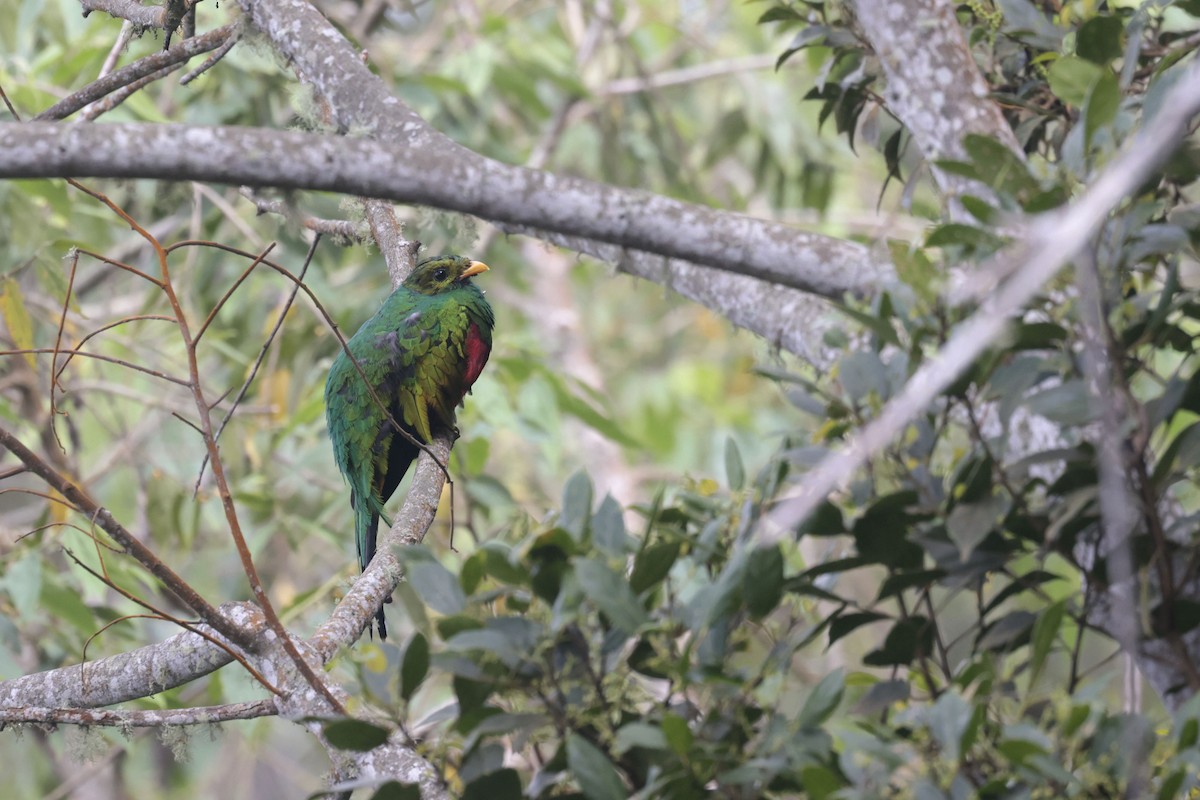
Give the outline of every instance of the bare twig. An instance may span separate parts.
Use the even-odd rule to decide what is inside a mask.
[[[348,220],[324,219],[301,213],[282,201],[264,198],[248,187],[241,187],[240,193],[254,204],[259,214],[271,213],[281,216],[288,220],[294,220],[305,229],[332,237],[336,243],[361,242],[365,240],[363,233],[358,225]]]
[[[224,430],[232,418],[253,381],[264,359],[294,302],[312,260],[321,237],[319,233],[314,238],[299,274],[272,330],[263,344],[253,366],[217,429],[214,438],[219,440]],[[202,462],[193,493],[198,493],[208,461],[207,453]],[[269,247],[251,266],[244,275],[255,266],[271,251]],[[214,308],[214,315],[218,309]]]
[[[157,52],[100,78],[33,117],[33,121],[51,121],[63,119],[108,95],[167,68],[180,64],[200,54],[224,47],[231,42],[235,42],[240,34],[240,23],[231,23],[196,37],[184,40],[169,50]],[[162,12],[156,6],[153,11]]]
[[[231,641],[242,647],[248,647],[252,641],[248,633],[227,619],[198,594],[195,590],[122,525],[104,508],[97,503],[81,488],[75,485],[27,447],[21,440],[5,428],[0,427],[0,443],[11,452],[34,473],[79,509],[81,513],[91,518],[131,555],[193,611],[203,621]]]

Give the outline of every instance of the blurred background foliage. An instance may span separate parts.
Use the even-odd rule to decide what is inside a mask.
[[[494,266],[481,282],[497,311],[496,349],[463,414],[453,460],[459,528],[451,551],[446,502],[390,612],[393,642],[362,643],[333,665],[335,678],[403,725],[468,797],[567,796],[581,783],[589,798],[698,796],[945,797],[1116,796],[1133,782],[1164,799],[1194,789],[1198,710],[1170,719],[1149,692],[1137,708],[1114,643],[1090,630],[1078,541],[1096,526],[1096,477],[1086,432],[1096,413],[1082,386],[1080,310],[1054,292],[890,451],[807,524],[796,541],[749,553],[734,548],[784,485],[876,411],[944,340],[959,316],[936,303],[945,265],[986,257],[1004,242],[991,228],[1003,211],[1050,209],[1074,195],[1108,160],[1196,43],[1196,3],[968,3],[959,8],[976,55],[1030,159],[1028,169],[980,139],[949,169],[978,179],[996,194],[964,202],[973,219],[941,225],[936,197],[902,129],[877,102],[878,69],[839,4],[808,2],[321,2],[396,93],[447,135],[488,156],[666,194],[866,241],[888,236],[903,281],[868,304],[834,309],[830,370],[803,365],[661,288],[447,213],[402,208],[407,233],[430,252],[465,252]],[[248,596],[210,480],[197,482],[203,453],[188,390],[114,364],[76,357],[61,376],[60,416],[49,417],[50,356],[0,360],[0,417],[37,443],[210,599]],[[347,493],[331,460],[320,397],[336,339],[303,295],[291,310],[221,442],[255,560],[288,625],[306,634],[324,617],[354,576]],[[1100,255],[1112,280],[1105,293],[1139,407],[1148,409],[1156,492],[1195,512],[1195,300],[1192,285],[1196,159],[1186,149],[1166,181],[1133,202]],[[74,247],[155,273],[154,255],[107,210],[57,180],[0,183],[0,286],[6,348],[53,347],[60,317],[68,343],[131,315],[164,314],[163,297],[148,282],[82,254],[71,278]],[[294,726],[266,720],[230,724],[217,734],[5,733],[0,762],[18,796],[64,796],[101,775],[130,796],[294,797],[321,787],[319,748]],[[41,486],[23,475],[3,480],[0,512],[0,677],[11,677],[162,640],[171,627],[135,618],[90,636],[135,608],[75,567],[62,548],[94,566],[94,546],[52,500],[8,490]],[[253,37],[188,87],[169,79],[133,96],[103,119],[320,128],[312,99]],[[73,1],[0,0],[0,84],[25,118],[96,76],[122,26],[98,13],[84,20]],[[220,242],[300,271],[308,244],[294,221],[261,215],[234,189],[185,184],[92,181],[164,241]],[[202,380],[221,415],[248,376],[291,291],[288,282],[260,267],[233,293],[200,345]],[[378,253],[324,239],[304,280],[346,334],[367,319],[390,288]],[[251,259],[197,243],[172,252],[172,276],[192,320],[203,320]],[[89,350],[171,375],[183,375],[183,349],[170,323],[144,318],[98,334]],[[134,705],[153,707],[251,699],[256,688],[232,668]],[[1007,453],[1001,444],[1036,411],[1067,439],[1050,453]],[[306,214],[362,220],[353,201],[307,193],[287,198]],[[179,610],[137,568],[106,558],[113,580],[168,609]],[[225,23],[231,9],[203,3],[199,30]],[[148,35],[129,44],[124,61],[163,46]],[[1187,610],[1168,627],[1185,634],[1200,618]],[[1052,454],[1066,469],[1038,471]]]

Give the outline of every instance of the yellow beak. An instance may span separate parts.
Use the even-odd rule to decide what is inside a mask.
[[[461,274],[461,278],[468,278],[490,270],[490,268],[484,263],[479,261],[471,261],[468,268]]]

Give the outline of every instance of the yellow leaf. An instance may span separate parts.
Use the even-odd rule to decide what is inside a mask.
[[[0,281],[0,311],[10,335],[17,349],[30,350],[34,348],[34,342],[32,322],[29,315],[18,284],[14,279],[8,277]],[[36,359],[34,354],[26,352],[25,357],[31,368],[36,368]]]

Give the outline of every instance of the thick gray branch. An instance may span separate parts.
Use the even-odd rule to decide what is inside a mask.
[[[148,696],[187,683],[212,672],[234,660],[229,654],[201,636],[190,632],[182,632],[156,644],[91,662],[32,674],[0,682],[0,708],[35,706],[63,708],[98,708]],[[220,606],[221,612],[235,623],[257,634],[262,628],[262,616],[252,604],[230,603]],[[201,626],[211,635],[220,636],[205,626]]]
[[[905,124],[927,161],[964,158],[963,138],[971,132],[996,139],[1020,155],[1021,149],[996,103],[988,97],[989,89],[974,60],[955,15],[955,4],[945,0],[854,0],[857,17],[879,59],[888,82],[884,94],[889,108]],[[943,172],[935,167],[933,172],[944,193],[953,197],[966,192],[987,197],[990,191],[969,179]]]
[[[783,225],[655,195],[495,162],[447,140],[422,137],[404,142],[235,127],[201,127],[147,124],[63,125],[42,123],[0,124],[0,178],[102,177],[189,180],[290,189],[324,190],[419,204],[471,214],[498,223],[587,238],[693,262],[830,297],[869,291],[889,268],[862,245],[805,232]]]

